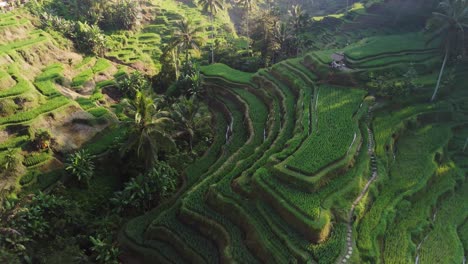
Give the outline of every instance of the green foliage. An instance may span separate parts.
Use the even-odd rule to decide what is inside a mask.
[[[95,260],[99,263],[112,264],[117,264],[119,263],[118,258],[119,254],[120,254],[118,246],[114,244],[110,241],[108,239],[104,239],[99,236],[97,237],[90,236],[89,238],[92,244],[91,250],[95,256]]]
[[[165,162],[157,162],[147,173],[140,175],[136,178],[132,178],[129,182],[126,183],[123,190],[115,193],[115,196],[110,200],[118,213],[123,213],[130,214],[130,212],[137,213],[141,213],[151,208],[157,204],[163,199],[167,198],[175,191],[178,175],[175,169],[174,169]]]
[[[126,75],[122,78],[119,78],[117,82],[117,86],[122,93],[127,97],[131,99],[135,98],[136,95],[138,91],[142,92],[148,90],[150,87],[150,83],[146,76],[142,74],[142,73],[138,71],[133,71],[130,75]]]
[[[5,156],[4,157],[2,167],[3,171],[10,174],[15,173],[18,168],[19,164],[19,159],[18,154],[16,149],[8,149],[8,150]]]
[[[67,160],[66,169],[72,176],[76,177],[78,181],[83,182],[89,187],[89,183],[91,179],[94,175],[94,170],[95,168],[93,160],[93,156],[85,150],[80,150],[68,156]]]
[[[2,225],[0,240],[0,248],[21,256],[27,255],[29,243],[35,240],[52,238],[60,234],[66,225],[70,225],[74,223],[74,218],[70,213],[73,206],[69,201],[54,195],[50,195],[40,192],[38,194],[26,197],[20,200],[5,200],[0,208],[1,215],[0,222]]]

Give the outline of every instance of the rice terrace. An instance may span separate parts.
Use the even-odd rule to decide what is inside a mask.
[[[355,263],[467,264],[468,251],[468,40],[468,0],[48,0],[0,0],[0,264],[137,263],[305,263],[310,264]]]

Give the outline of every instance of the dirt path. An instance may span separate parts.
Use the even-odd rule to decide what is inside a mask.
[[[368,181],[357,198],[353,202],[350,210],[348,215],[347,232],[345,249],[343,254],[338,259],[337,263],[347,263],[350,259],[352,255],[353,251],[353,217],[355,208],[367,192],[370,186],[376,179],[378,175],[377,166],[377,162],[375,152],[375,145],[373,131],[369,127],[371,123],[372,117],[372,107],[369,107],[367,119],[368,125],[368,154],[370,155],[371,163],[371,169],[372,177]]]

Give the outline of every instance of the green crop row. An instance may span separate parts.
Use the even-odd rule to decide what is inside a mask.
[[[218,63],[214,63],[216,64],[211,64],[207,66],[202,66],[200,70],[204,75],[211,76],[218,76],[235,83],[242,83],[246,84],[250,83],[253,74],[245,72],[240,71],[232,68],[224,64]]]
[[[399,131],[405,129],[405,120],[411,119],[419,114],[429,112],[434,112],[438,110],[447,107],[447,103],[442,102],[434,104],[425,104],[409,105],[398,111],[393,110],[381,111],[375,116],[374,129],[376,148],[376,154],[386,162],[389,157],[387,156],[393,154],[393,145],[394,137],[398,135]]]
[[[346,48],[345,52],[346,56],[356,60],[372,57],[381,54],[385,53],[389,54],[408,51],[413,51],[424,50],[430,48],[436,48],[440,41],[440,40],[434,41],[428,45],[426,41],[430,38],[421,32],[419,33],[410,33],[398,35],[379,36],[375,37],[366,38]]]
[[[368,69],[369,68],[383,67],[401,63],[418,63],[427,61],[435,58],[439,58],[439,55],[436,53],[428,53],[414,54],[408,53],[410,54],[394,55],[388,55],[390,56],[370,60],[360,63],[352,63],[352,67],[364,68]]]
[[[20,112],[14,115],[0,118],[0,125],[11,123],[17,123],[29,121],[44,113],[52,111],[69,103],[70,102],[67,98],[62,96],[58,96],[51,99],[47,101],[47,103],[41,105],[31,110],[23,112]]]
[[[435,152],[440,148],[445,145],[450,137],[450,132],[449,128],[441,126],[426,126],[414,132],[409,132],[400,139],[398,145],[398,154],[393,164],[390,168],[389,174],[392,178],[385,181],[385,188],[381,192],[378,199],[373,203],[369,211],[363,218],[359,226],[358,233],[357,245],[361,253],[372,258],[377,258],[380,250],[377,250],[376,237],[384,232],[386,219],[395,206],[400,202],[402,198],[418,191],[426,184],[428,179],[432,176],[436,168],[434,160]],[[380,178],[385,176],[379,172]]]
[[[53,64],[45,68],[42,73],[38,76],[36,77],[35,82],[36,87],[38,88],[41,93],[47,96],[55,95],[59,94],[55,87],[55,82],[60,81],[63,76],[62,74],[63,70],[63,66],[64,65],[56,63],[58,64]]]
[[[22,136],[16,136],[10,139],[0,143],[0,150],[5,150],[10,148],[14,148],[18,147],[22,145],[29,140],[29,136],[28,135],[24,135]]]
[[[116,128],[109,129],[102,132],[98,135],[90,142],[86,144],[85,149],[93,155],[101,154],[105,152],[110,149],[113,145],[119,141],[125,140],[124,136],[126,135],[127,131],[127,127],[122,125],[121,125]]]
[[[92,108],[96,108],[96,105],[94,101],[83,97],[80,97],[75,100],[82,108],[84,111],[88,110]]]
[[[218,246],[222,246],[221,241],[225,240],[222,230],[230,230],[228,237],[231,243],[235,243],[238,247],[232,248],[232,253],[233,257],[239,260],[247,260],[252,258],[246,249],[240,236],[240,231],[233,224],[228,222],[225,218],[222,218],[204,205],[204,196],[208,189],[209,185],[218,180],[235,167],[235,161],[240,160],[245,152],[241,150],[249,137],[248,129],[245,128],[244,119],[242,112],[242,104],[236,104],[222,96],[222,100],[232,114],[233,120],[233,132],[226,149],[226,154],[231,157],[215,172],[210,175],[188,192],[182,200],[181,213],[187,217],[198,222],[199,228],[210,221],[215,221],[219,226],[214,234],[206,234],[212,239],[218,242]],[[193,218],[198,214],[204,217],[201,219]]]
[[[102,107],[96,107],[94,108],[88,109],[87,112],[88,112],[94,116],[94,117],[98,118],[103,116],[107,114],[109,114],[109,112],[106,108]]]
[[[17,41],[3,45],[0,46],[0,54],[3,54],[8,52],[12,50],[17,50],[15,49],[23,48],[43,42],[47,40],[47,37],[43,36],[42,33],[38,35],[40,36],[33,36],[33,38]]]
[[[427,238],[421,246],[420,251],[420,259],[421,263],[428,263],[432,262],[443,263],[463,263],[464,257],[466,254],[466,249],[461,242],[456,229],[465,223],[468,216],[468,182],[466,181],[461,185],[460,185],[454,193],[446,199],[442,201],[439,208],[438,207],[436,218],[433,224],[433,229],[427,234]],[[461,235],[466,238],[466,234]]]
[[[92,70],[93,69],[88,68],[80,73],[72,79],[71,87],[77,87],[81,86],[87,82],[87,81],[91,80],[94,74]]]
[[[451,164],[446,164],[438,168],[435,174],[427,186],[424,190],[414,195],[407,200],[403,200],[398,206],[398,213],[393,221],[391,222],[385,236],[385,247],[383,253],[383,258],[386,263],[396,263],[404,259],[410,263],[414,256],[412,244],[413,239],[407,235],[409,233],[422,240],[424,236],[422,232],[429,224],[428,219],[432,219],[431,210],[436,204],[439,197],[448,191],[453,190],[457,179],[463,178],[463,174],[458,171],[453,163]]]
[[[26,167],[31,167],[37,165],[46,161],[50,159],[51,157],[50,153],[46,152],[39,152],[41,153],[36,153],[30,154],[24,158],[23,163]]]
[[[351,145],[356,140],[357,122],[352,118],[364,96],[365,92],[361,90],[347,89],[348,90],[325,86],[321,86],[317,95],[317,107],[318,109],[316,113],[318,121],[313,133],[292,156],[285,161],[285,165],[308,175],[312,175],[325,166],[345,156]]]
[[[304,80],[290,73],[285,69],[282,70],[278,69],[274,69],[277,76],[286,82],[285,85],[276,78],[270,75],[262,75],[278,85],[282,92],[288,95],[288,115],[286,119],[296,120],[294,132],[291,138],[287,141],[286,146],[283,150],[277,153],[273,156],[274,158],[282,161],[294,153],[311,132],[312,126],[311,119],[312,121],[312,111],[311,113],[313,84],[311,83],[307,85]],[[291,93],[290,89],[292,89],[295,94],[299,94],[298,98],[294,98]],[[294,105],[296,106],[294,112]]]
[[[26,80],[16,75],[17,83],[14,87],[4,90],[0,91],[0,98],[8,97],[13,96],[19,95],[28,91],[31,89],[32,89],[31,84]]]
[[[242,226],[243,230],[253,236],[257,244],[256,248],[262,248],[261,252],[256,252],[261,255],[261,259],[265,259],[265,255],[267,251],[274,255],[269,255],[278,261],[288,259],[289,253],[283,252],[279,255],[278,250],[282,249],[277,243],[276,236],[273,234],[268,225],[255,208],[251,208],[251,204],[245,203],[241,203],[230,187],[230,183],[233,178],[241,174],[249,175],[249,170],[254,170],[258,167],[267,162],[272,145],[277,133],[279,126],[278,119],[275,123],[275,128],[262,143],[263,129],[264,128],[263,121],[259,122],[255,120],[264,120],[266,117],[266,111],[262,117],[257,114],[253,114],[251,109],[249,113],[254,126],[255,138],[252,142],[258,142],[251,146],[261,144],[257,149],[248,152],[254,152],[247,158],[237,163],[237,166],[229,174],[224,176],[218,183],[210,188],[210,192],[214,197],[207,200],[217,211],[221,210],[220,213],[229,217],[235,223]],[[235,91],[244,98],[249,106],[258,106],[260,103],[257,98],[248,93],[239,91]],[[225,212],[226,208],[231,208],[230,213]]]
[[[108,68],[112,66],[112,65],[108,60],[101,58],[100,58],[96,60],[95,64],[91,67],[84,70],[72,79],[71,87],[77,87],[81,86],[92,79],[94,75],[101,73],[108,69]],[[84,65],[90,61],[86,61],[89,58],[85,58],[85,59],[86,63]]]

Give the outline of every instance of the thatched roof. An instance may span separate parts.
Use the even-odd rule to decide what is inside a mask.
[[[343,61],[345,58],[344,54],[342,53],[337,52],[337,53],[332,54],[331,57],[334,61],[339,62]]]

